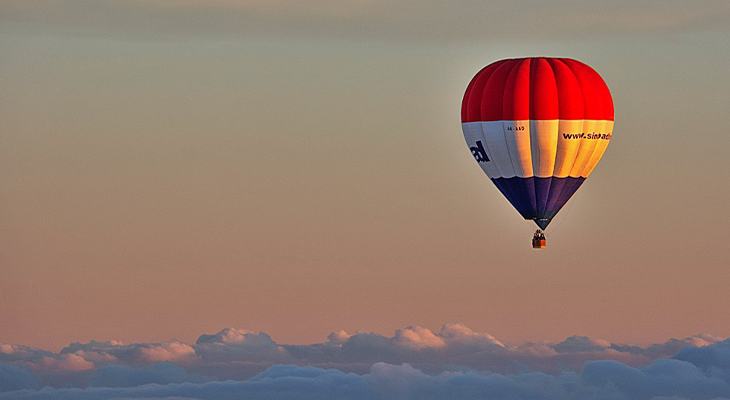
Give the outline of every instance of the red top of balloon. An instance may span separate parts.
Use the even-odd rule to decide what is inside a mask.
[[[600,75],[587,65],[576,60],[564,58],[540,58],[507,59],[494,62],[478,72],[467,87],[462,104],[462,122],[510,120],[548,120],[555,119],[578,120],[584,119],[595,120],[614,120],[613,104],[610,92]]]

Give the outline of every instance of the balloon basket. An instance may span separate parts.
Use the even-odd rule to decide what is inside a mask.
[[[532,243],[532,247],[535,249],[539,249],[546,248],[546,239],[543,232],[542,231],[538,229],[533,236]]]

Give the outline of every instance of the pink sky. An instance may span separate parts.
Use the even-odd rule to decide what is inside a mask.
[[[114,339],[129,342],[180,340],[192,343],[198,335],[231,326],[267,332],[279,343],[318,343],[335,330],[390,332],[414,324],[433,329],[455,320],[509,342],[559,340],[578,334],[619,342],[650,343],[702,333],[730,337],[725,201],[730,194],[725,172],[730,168],[727,106],[730,94],[727,3],[708,1],[703,8],[674,0],[645,6],[623,1],[621,10],[560,1],[548,8],[533,0],[479,6],[472,12],[427,1],[405,10],[388,1],[352,2],[339,7],[323,0],[302,11],[281,2],[186,2],[183,6],[161,1],[102,5],[78,0],[51,3],[8,1],[0,5],[0,116],[0,342],[59,349],[71,342]],[[615,135],[601,163],[552,225],[547,251],[535,252],[528,246],[533,226],[523,221],[473,162],[460,130],[459,110],[464,89],[478,69],[499,58],[536,55],[572,57],[592,65],[611,87],[616,109]],[[516,30],[499,18],[488,24],[478,23],[488,15],[523,16],[528,23]],[[549,23],[560,15],[566,24]]]

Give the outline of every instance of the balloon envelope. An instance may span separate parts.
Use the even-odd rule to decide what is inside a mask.
[[[531,220],[544,229],[590,174],[604,153],[612,135],[614,117],[613,102],[608,88],[602,78],[590,67],[578,61],[564,58],[525,58],[502,60],[492,63],[477,73],[466,89],[462,105],[462,127],[466,141],[475,159],[494,184],[525,219]]]

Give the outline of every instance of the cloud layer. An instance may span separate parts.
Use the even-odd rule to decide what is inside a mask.
[[[518,346],[506,344],[486,333],[475,332],[462,324],[449,323],[436,332],[416,325],[396,330],[392,337],[364,331],[350,334],[343,331],[333,332],[326,342],[309,345],[277,344],[265,333],[227,327],[218,333],[201,335],[195,344],[172,342],[126,344],[115,341],[74,343],[56,353],[21,345],[0,344],[0,399],[67,399],[158,398],[213,399],[258,398],[350,398],[359,399],[392,398],[445,399],[449,398],[542,399],[713,399],[730,398],[730,342],[706,334],[647,346],[617,344],[575,335],[559,343],[528,343]]]

